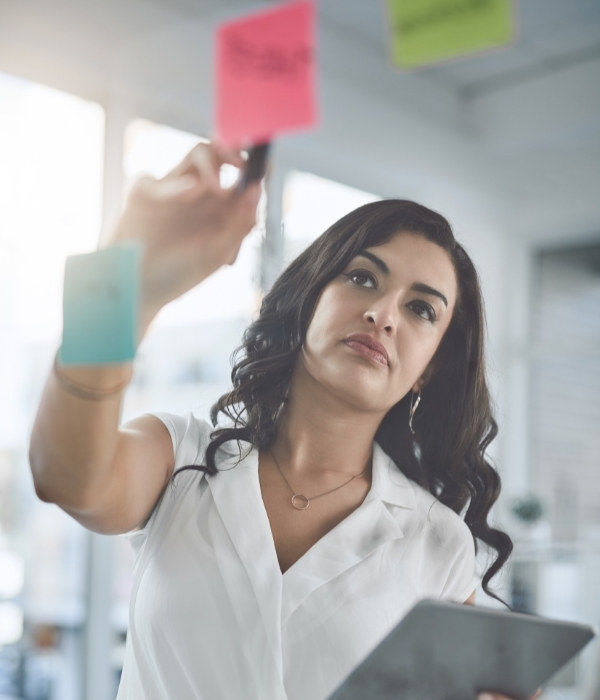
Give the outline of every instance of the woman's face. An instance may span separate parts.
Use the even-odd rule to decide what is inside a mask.
[[[341,274],[323,289],[310,322],[300,359],[304,368],[317,383],[340,399],[358,408],[372,412],[384,414],[412,389],[419,391],[434,371],[431,361],[450,323],[457,295],[457,282],[453,265],[445,250],[415,233],[400,232],[384,244],[366,249],[354,258]]]

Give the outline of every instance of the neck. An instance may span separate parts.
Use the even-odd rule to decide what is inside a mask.
[[[282,414],[276,438],[272,448],[280,463],[285,462],[287,472],[299,475],[320,472],[336,472],[350,477],[360,473],[365,467],[371,456],[373,438],[383,417],[380,413],[367,412],[348,403],[333,394],[313,379],[300,361],[294,371],[286,404]]]

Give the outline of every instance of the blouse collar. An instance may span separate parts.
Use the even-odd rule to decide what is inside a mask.
[[[280,572],[269,522],[262,500],[258,475],[258,450],[246,442],[240,441],[241,459],[237,444],[233,442],[217,454],[217,465],[221,473],[208,481],[214,500],[230,539],[242,562],[250,581],[260,608],[267,634],[278,668],[282,673],[281,640],[281,628],[309,595],[329,581],[355,566],[388,543],[404,537],[399,522],[389,509],[389,505],[412,509],[416,507],[414,487],[377,443],[374,443],[372,486],[363,503],[343,521],[325,535],[282,576]],[[227,556],[221,566],[232,565]],[[238,613],[244,616],[244,606],[240,604]]]
[[[416,509],[415,484],[406,477],[392,459],[384,451],[378,443],[373,441],[373,464],[372,485],[371,489],[383,502],[408,509]],[[218,468],[229,468],[237,462],[231,459],[234,455],[239,457],[240,453],[236,441],[230,441],[223,444],[222,449],[224,453],[221,458],[217,457],[217,462],[224,461],[228,466],[222,465]],[[240,441],[241,461],[245,459],[254,448],[251,444],[245,441]]]
[[[409,509],[416,509],[415,486],[402,472],[394,462],[383,450],[378,443],[373,442],[373,468],[372,491],[378,495],[381,500],[389,504]]]

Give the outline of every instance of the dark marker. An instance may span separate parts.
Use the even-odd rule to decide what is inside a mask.
[[[253,182],[262,180],[266,172],[268,155],[270,147],[270,143],[266,142],[252,147],[249,151],[248,158],[246,162],[240,178],[236,186],[236,190],[241,193],[245,190],[247,186]]]

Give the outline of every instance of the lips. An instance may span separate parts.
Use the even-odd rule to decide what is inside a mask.
[[[345,344],[359,354],[379,364],[389,366],[389,356],[384,346],[372,336],[368,334],[353,334],[342,340]]]

